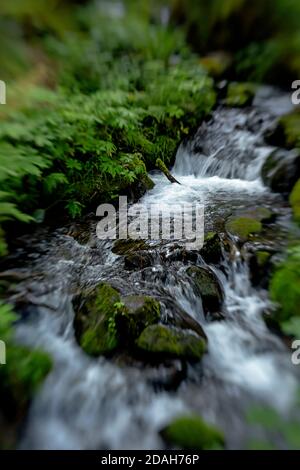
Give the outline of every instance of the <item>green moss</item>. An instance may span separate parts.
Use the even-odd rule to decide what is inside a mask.
[[[266,265],[269,260],[271,256],[271,255],[269,252],[261,250],[258,250],[255,254],[258,266],[261,268],[262,268]]]
[[[203,306],[205,312],[209,312],[213,313],[221,309],[223,301],[223,293],[218,280],[216,276],[212,271],[205,268],[200,267],[196,266],[192,266],[187,269],[187,274],[190,276],[194,283],[196,291],[201,297]]]
[[[297,223],[300,224],[300,178],[295,185],[290,195],[290,196],[289,200],[292,207],[293,213],[294,218]]]
[[[279,306],[274,316],[275,316],[276,320],[280,322],[288,320],[293,317],[300,317],[300,312],[299,308],[300,302],[300,246],[298,245],[290,250],[287,258],[279,267],[276,271],[270,283],[270,294],[273,301],[279,304]]]
[[[190,415],[182,416],[175,419],[161,431],[163,438],[169,443],[181,449],[207,450],[210,449],[219,449],[224,447],[224,436],[222,432],[215,427],[203,421],[201,417]]]
[[[201,338],[191,333],[162,325],[151,325],[144,330],[137,341],[137,346],[148,353],[152,353],[156,355],[170,356],[195,360],[200,360],[206,350],[206,342]]]
[[[252,234],[259,233],[262,231],[262,226],[261,222],[252,218],[248,217],[237,217],[233,216],[228,219],[225,226],[227,232],[234,236],[238,237],[242,241],[247,241]]]
[[[157,323],[160,319],[160,304],[153,298],[146,296],[131,295],[126,297],[122,297],[122,300],[124,307],[122,311],[118,316],[117,321],[117,326],[121,336],[123,336],[128,341],[134,341],[147,326]]]
[[[251,105],[255,94],[256,88],[253,84],[249,83],[230,83],[228,87],[228,91],[226,100],[226,104],[229,106],[243,107],[246,106]]]
[[[291,113],[282,117],[279,122],[279,131],[282,130],[284,134],[284,143],[288,148],[296,147],[300,147],[300,111],[295,112]]]
[[[108,284],[101,283],[93,292],[77,300],[75,308],[76,312],[74,323],[75,331],[78,342],[86,353],[95,356],[112,352],[118,346],[118,338],[115,323],[115,317],[117,313],[116,304],[120,303],[120,297],[118,292]]]

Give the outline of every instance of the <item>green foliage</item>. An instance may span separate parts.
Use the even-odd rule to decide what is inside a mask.
[[[300,180],[298,180],[293,189],[290,195],[289,200],[293,211],[293,215],[295,220],[299,225],[300,223]]]
[[[271,297],[274,302],[278,303],[279,307],[276,312],[275,317],[280,322],[285,322],[294,317],[299,317],[300,289],[300,247],[299,245],[289,250],[288,257],[279,267],[276,271],[271,281],[270,290]]]
[[[167,426],[162,430],[161,434],[167,442],[172,444],[180,449],[197,449],[201,450],[218,449],[224,448],[224,438],[223,434],[220,430],[204,421],[201,417],[193,415],[188,415],[186,416],[182,416],[175,419]]]
[[[283,442],[284,448],[291,450],[298,450],[300,446],[300,421],[296,417],[292,419],[284,418],[277,412],[274,409],[266,407],[257,407],[250,409],[247,415],[247,420],[250,425],[259,426],[268,431],[274,436],[280,436]],[[250,442],[249,447],[253,450],[276,450],[277,447],[273,444],[267,441],[256,441]]]

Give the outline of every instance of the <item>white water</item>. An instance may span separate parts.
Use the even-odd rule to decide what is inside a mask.
[[[82,246],[69,236],[59,235],[47,246],[44,265],[41,261],[41,270],[50,276],[29,287],[38,306],[30,320],[19,326],[18,335],[23,342],[41,347],[50,352],[54,360],[54,367],[32,405],[27,425],[20,444],[21,448],[95,449],[104,448],[114,449],[163,448],[164,444],[158,434],[159,429],[173,417],[189,410],[194,410],[224,429],[231,447],[240,447],[246,443],[238,439],[244,432],[243,418],[237,408],[238,402],[247,407],[248,402],[260,400],[287,414],[292,402],[297,383],[289,353],[278,338],[268,330],[262,318],[262,313],[269,304],[266,292],[251,287],[247,265],[243,262],[237,249],[233,260],[226,262],[227,275],[213,267],[224,288],[226,321],[207,323],[201,310],[201,299],[197,298],[181,270],[165,271],[163,265],[155,265],[146,273],[125,273],[120,258],[111,254],[108,246],[91,241],[90,245]],[[85,355],[75,342],[72,323],[73,317],[70,288],[76,280],[80,285],[95,284],[103,279],[117,280],[125,291],[134,288],[140,292],[158,293],[161,289],[203,326],[209,340],[209,350],[203,361],[203,389],[199,370],[197,366],[189,371],[190,377],[176,392],[155,391],[146,380],[147,369],[119,365],[103,358],[92,359]],[[162,175],[154,174],[155,188],[142,199],[142,204],[158,203],[165,207],[198,201],[204,203],[206,230],[210,228],[234,207],[240,208],[251,207],[273,199],[261,182],[259,172],[269,149],[264,146],[260,135],[236,127],[246,126],[246,118],[240,111],[216,112],[215,142],[208,130],[208,143],[214,150],[208,156],[200,153],[194,154],[191,148],[180,147],[173,172],[182,185],[170,184]],[[205,392],[206,388],[214,393]]]

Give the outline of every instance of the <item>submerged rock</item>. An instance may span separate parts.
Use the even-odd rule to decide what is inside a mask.
[[[106,283],[102,283],[87,295],[81,295],[74,303],[75,311],[74,328],[77,341],[85,352],[93,356],[97,356],[110,353],[118,346],[118,339],[115,321],[116,311],[116,307],[120,302],[120,295],[113,287]]]
[[[216,275],[211,270],[201,267],[196,266],[192,266],[187,269],[187,274],[190,276],[194,283],[196,293],[201,296],[202,300],[203,308],[205,313],[211,313],[218,312],[221,310],[224,298],[224,295],[218,279]]]
[[[157,323],[160,319],[160,303],[151,297],[140,295],[130,295],[125,297],[122,297],[121,302],[122,305],[116,319],[117,327],[122,341],[128,342],[135,340],[147,326]]]
[[[281,149],[277,149],[270,154],[263,166],[261,173],[264,184],[272,189],[273,191],[283,193],[289,193],[300,176],[300,156],[298,150],[293,150],[289,151]]]
[[[159,324],[160,325],[153,325],[146,328],[139,337],[136,344],[142,350],[151,354],[197,360],[201,359],[206,350],[206,343],[203,338],[199,337],[193,333],[175,328]]]
[[[220,236],[215,232],[210,232],[206,234],[203,247],[200,251],[201,256],[202,256],[206,263],[208,263],[217,264],[222,258],[222,249]]]
[[[171,444],[181,449],[197,449],[201,450],[214,449],[219,449],[224,447],[225,442],[223,433],[215,427],[205,422],[201,417],[193,415],[187,415],[176,418],[160,432],[164,440],[169,444]]]

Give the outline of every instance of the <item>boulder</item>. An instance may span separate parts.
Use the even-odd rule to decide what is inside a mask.
[[[146,328],[141,334],[136,343],[138,348],[149,354],[152,354],[158,356],[176,357],[185,359],[198,360],[202,357],[206,350],[206,341],[193,333],[175,328],[159,324],[160,325],[152,325]]]
[[[246,242],[254,234],[260,233],[262,230],[262,223],[258,220],[252,217],[247,217],[231,216],[227,221],[225,225],[226,231],[231,235],[238,238],[242,242]]]
[[[288,194],[292,189],[296,182],[300,177],[300,153],[296,150],[289,151],[281,149],[277,149],[270,154],[262,167],[261,174],[264,184],[276,192],[284,193]]]
[[[163,429],[160,433],[165,441],[169,444],[181,449],[201,450],[216,449],[224,448],[225,441],[223,433],[215,427],[205,422],[201,417],[194,415],[184,415],[176,418]]]
[[[222,251],[221,240],[219,236],[216,232],[208,232],[205,236],[203,248],[200,251],[201,256],[202,256],[206,263],[211,264],[209,263],[215,264],[219,263],[222,258]]]
[[[224,295],[218,279],[212,270],[205,268],[196,266],[192,266],[187,269],[187,273],[193,281],[195,292],[202,298],[202,302],[203,308],[205,313],[212,313],[217,312],[221,310],[224,298]]]

